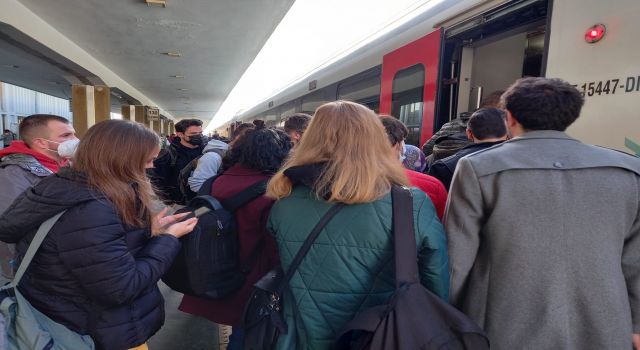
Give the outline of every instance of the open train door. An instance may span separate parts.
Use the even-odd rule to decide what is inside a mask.
[[[406,140],[407,144],[415,145],[419,147],[427,141],[433,134],[439,64],[441,51],[442,29],[437,29],[429,34],[387,54],[383,58],[381,79],[380,114],[389,114],[401,120],[409,130],[409,134]]]

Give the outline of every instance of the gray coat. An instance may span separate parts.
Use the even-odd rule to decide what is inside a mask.
[[[449,241],[451,280],[451,300],[488,332],[493,349],[631,349],[631,335],[640,331],[640,159],[620,152],[583,144],[562,132],[552,131],[535,131],[493,147],[462,158],[455,172],[445,216],[445,225]]]

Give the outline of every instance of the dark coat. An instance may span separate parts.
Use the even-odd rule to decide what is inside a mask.
[[[449,190],[455,169],[459,160],[463,157],[470,154],[493,146],[501,143],[504,141],[499,141],[495,142],[486,142],[469,144],[453,155],[436,161],[429,167],[428,174],[438,179],[443,183],[447,190]]]
[[[81,334],[87,334],[91,336],[99,349],[126,349],[142,344],[160,328],[164,321],[164,302],[157,286],[158,281],[168,268],[179,249],[179,242],[175,237],[164,234],[151,238],[148,229],[137,229],[124,226],[111,203],[101,194],[90,190],[82,176],[70,170],[62,170],[59,174],[48,177],[21,195],[0,218],[0,240],[11,243],[18,242],[17,249],[19,256],[23,256],[39,225],[55,214],[67,208],[67,211],[52,228],[35,257],[20,284],[20,290],[33,306],[54,320]]]
[[[266,224],[274,200],[263,196],[254,200],[237,210],[235,215],[240,243],[240,266],[246,266],[250,256],[258,244],[259,240],[264,239],[264,246],[245,282],[244,286],[228,297],[216,300],[203,299],[191,296],[185,296],[179,308],[182,311],[204,317],[216,323],[237,326],[241,324],[241,320],[245,305],[249,297],[253,284],[270,270],[279,264],[277,246],[274,237],[267,232]],[[214,181],[211,195],[220,200],[228,199],[255,183],[269,178],[271,176],[258,170],[249,169],[240,165],[234,165]]]
[[[181,170],[193,160],[201,156],[204,146],[193,148],[189,148],[182,145],[178,137],[167,148],[163,150],[156,160],[154,160],[154,168],[150,170],[150,177],[155,187],[158,189],[160,197],[167,202],[184,204],[184,199],[178,183],[178,178]]]

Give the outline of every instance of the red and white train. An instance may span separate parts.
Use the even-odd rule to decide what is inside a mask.
[[[491,0],[445,0],[411,21],[333,64],[309,76],[303,81],[291,86],[257,106],[235,117],[233,122],[263,119],[270,125],[281,125],[286,117],[295,112],[311,113],[322,103],[338,99],[346,99],[365,104],[377,112],[392,115],[403,121],[411,131],[407,143],[421,145],[446,122],[463,112],[474,110],[482,98],[495,91],[504,90],[517,79],[524,76],[541,76],[563,78],[585,93],[585,105],[580,118],[567,132],[585,142],[613,148],[640,155],[640,47],[640,0]],[[230,122],[218,129],[222,134],[229,129]]]

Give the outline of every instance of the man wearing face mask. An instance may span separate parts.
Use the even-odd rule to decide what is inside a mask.
[[[20,194],[37,183],[45,177],[55,173],[67,163],[78,142],[74,129],[66,118],[55,115],[37,114],[26,117],[21,123],[19,129],[22,141],[12,141],[9,147],[0,150],[0,213],[4,212]],[[13,258],[13,246],[0,242],[0,266],[4,278],[13,278],[13,273],[10,262]]]
[[[154,162],[154,168],[150,173],[151,180],[160,193],[157,194],[166,202],[170,203],[185,204],[186,200],[183,195],[180,189],[180,184],[178,183],[180,171],[193,160],[201,156],[204,147],[207,143],[207,138],[203,135],[202,125],[202,121],[195,119],[184,119],[175,124],[176,136],[174,140],[169,146],[165,148]]]

